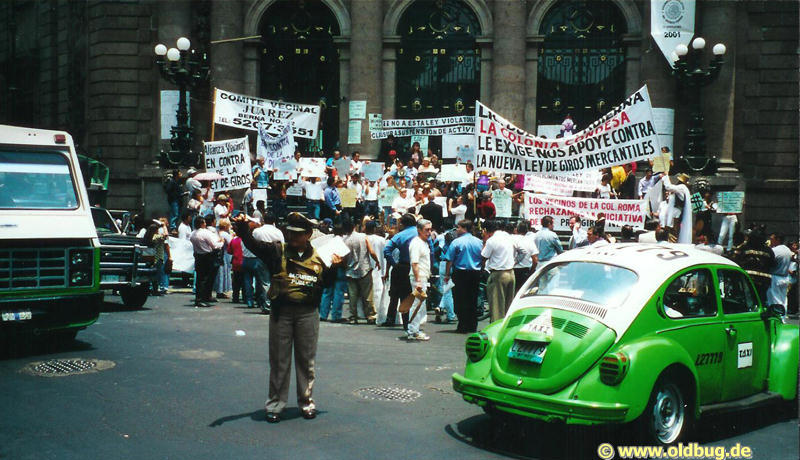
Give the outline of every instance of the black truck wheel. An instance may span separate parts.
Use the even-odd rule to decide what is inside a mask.
[[[130,307],[140,308],[145,304],[149,294],[149,286],[146,284],[135,287],[125,287],[120,289],[120,294],[123,304]]]

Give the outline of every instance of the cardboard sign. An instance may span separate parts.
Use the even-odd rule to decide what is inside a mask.
[[[256,130],[261,126],[271,135],[280,135],[284,126],[291,125],[293,130],[293,136],[302,138],[313,139],[317,136],[320,113],[320,106],[270,100],[239,94],[215,88],[214,123],[241,129]]]
[[[361,120],[366,118],[366,108],[367,100],[361,100],[359,101],[349,101],[349,118]]]
[[[339,188],[338,190],[339,192],[341,203],[342,208],[355,208],[357,199],[357,189]]]
[[[446,135],[442,137],[442,159],[456,158],[458,163],[464,164],[469,160],[474,164],[476,160],[475,151],[476,139],[474,135]]]
[[[275,165],[276,171],[273,176],[275,180],[295,180],[297,177],[297,170],[298,162],[293,158],[283,158],[278,161]]]
[[[575,214],[588,221],[584,225],[593,225],[598,213],[604,213],[606,221],[605,229],[617,231],[624,225],[629,225],[635,228],[643,228],[647,209],[645,200],[639,200],[597,199],[553,196],[526,192],[522,214],[534,225],[541,225],[541,218],[548,215],[554,218],[554,230],[569,230],[569,218]]]
[[[248,188],[252,180],[252,175],[248,137],[243,138],[204,143],[206,171],[212,171],[222,175],[222,179],[212,181],[211,190],[215,192]]]
[[[650,158],[659,153],[660,147],[654,124],[649,95],[645,85],[607,114],[582,131],[572,136],[558,139],[544,139],[525,132],[480,102],[476,102],[477,171],[485,169],[503,173],[526,174],[539,174],[543,173],[564,174],[594,170]]]
[[[350,120],[348,124],[348,144],[361,144],[361,130],[362,124],[361,120]]]
[[[303,190],[304,192],[303,186],[298,184],[294,184],[286,189],[286,195],[289,196],[293,196],[302,197],[303,195]]]
[[[368,115],[369,121],[369,131],[382,131],[382,114],[371,113]]]
[[[466,169],[466,165],[458,164],[443,164],[440,171],[439,180],[443,182],[462,182],[472,179]]]
[[[399,194],[398,190],[394,186],[389,186],[380,190],[379,197],[379,205],[382,207],[391,207],[394,200]]]
[[[337,173],[338,177],[345,177],[350,173],[351,161],[349,158],[342,158],[333,162],[333,166]]]

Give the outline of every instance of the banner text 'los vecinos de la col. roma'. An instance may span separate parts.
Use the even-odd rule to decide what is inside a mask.
[[[580,216],[586,225],[593,225],[599,213],[603,213],[606,220],[605,230],[617,230],[624,225],[629,225],[635,229],[644,227],[646,209],[645,200],[598,199],[556,196],[525,192],[523,214],[534,225],[540,225],[542,217],[547,216],[554,217],[554,230],[569,230],[569,218],[575,215]]]
[[[504,173],[523,174],[537,174],[542,173],[561,174],[588,171],[650,158],[659,153],[660,148],[654,124],[649,95],[645,85],[607,114],[574,136],[558,139],[541,138],[528,133],[512,124],[480,102],[476,102],[476,119],[475,123],[477,159],[476,169],[486,169]]]
[[[244,129],[257,131],[261,125],[270,135],[276,136],[281,134],[283,128],[287,123],[291,123],[294,137],[312,139],[317,138],[320,113],[320,106],[270,100],[239,94],[215,88],[214,123]]]
[[[205,164],[207,172],[215,172],[221,175],[222,179],[212,181],[211,187],[214,192],[246,188],[250,186],[252,179],[252,174],[249,145],[247,136],[242,138],[210,142],[205,142]]]

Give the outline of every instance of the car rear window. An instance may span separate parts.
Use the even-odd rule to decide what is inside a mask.
[[[539,296],[554,296],[571,298],[596,303],[609,308],[620,306],[625,300],[631,290],[638,280],[637,274],[628,269],[612,265],[593,262],[567,262],[549,266],[542,271],[527,288],[522,297]]]

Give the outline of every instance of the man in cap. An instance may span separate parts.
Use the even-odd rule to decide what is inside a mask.
[[[265,263],[272,274],[272,281],[268,294],[272,307],[269,324],[269,356],[270,370],[268,398],[265,405],[267,421],[273,423],[280,421],[280,413],[287,404],[290,381],[291,361],[293,348],[297,370],[297,399],[304,418],[313,420],[317,413],[312,396],[315,373],[315,359],[319,329],[319,315],[317,310],[324,284],[330,281],[335,271],[332,267],[341,263],[341,258],[334,254],[331,259],[331,267],[326,267],[325,263],[310,243],[314,223],[299,213],[293,212],[287,216],[288,243],[263,243],[253,238],[244,216],[234,218],[236,232],[241,238],[244,245]]]

